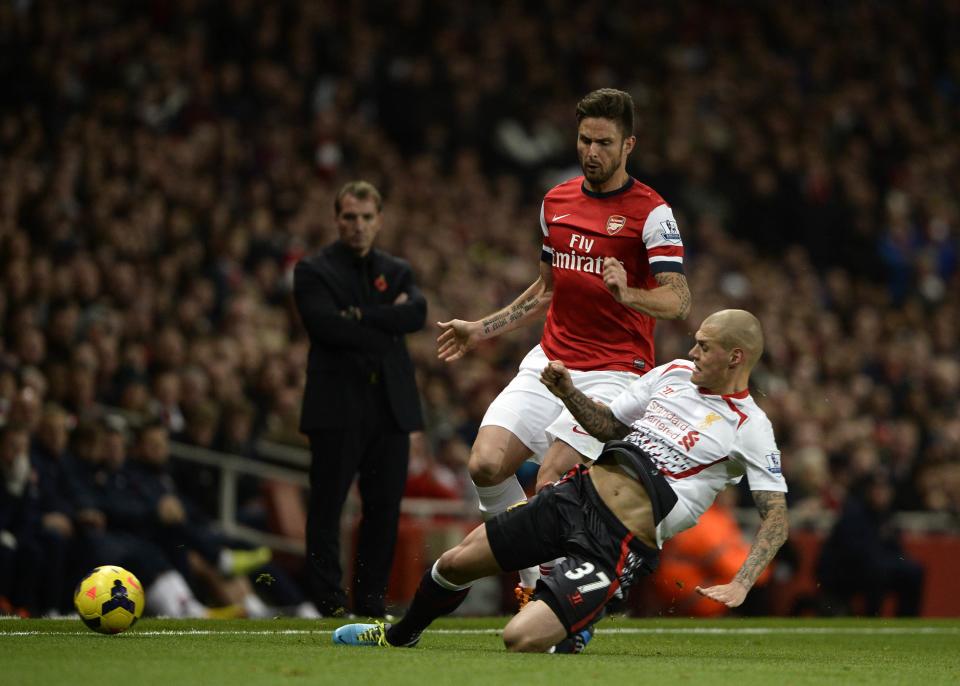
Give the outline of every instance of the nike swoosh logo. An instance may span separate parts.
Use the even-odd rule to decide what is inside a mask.
[[[579,425],[574,425],[572,429],[573,432],[580,435],[590,436],[590,434],[582,429]]]
[[[566,217],[571,216],[572,213],[568,213],[566,214],[558,215],[554,215],[552,221],[552,222],[556,222]]]

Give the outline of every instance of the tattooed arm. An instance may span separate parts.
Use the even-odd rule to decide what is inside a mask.
[[[691,296],[685,275],[678,272],[662,272],[654,275],[659,287],[652,289],[634,288],[627,286],[626,272],[622,264],[614,258],[605,258],[603,268],[603,276],[604,284],[618,302],[657,319],[685,319],[689,314],[691,306]]]
[[[481,340],[491,338],[534,322],[548,308],[553,292],[553,281],[551,265],[541,261],[539,278],[526,291],[506,307],[477,321],[467,321],[456,319],[445,322],[437,322],[442,332],[438,338],[438,358],[446,362],[450,362],[460,358]]]
[[[631,429],[616,418],[608,406],[592,400],[574,387],[569,372],[562,363],[553,360],[542,370],[541,381],[554,395],[560,398],[583,429],[599,440],[604,442],[622,438],[630,433]]]
[[[788,520],[785,494],[781,492],[765,491],[754,491],[753,496],[761,517],[761,524],[746,560],[731,583],[706,588],[696,587],[697,592],[731,607],[736,607],[741,604],[752,586],[786,540],[788,533]]]

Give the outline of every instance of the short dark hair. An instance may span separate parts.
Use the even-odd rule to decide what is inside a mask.
[[[335,198],[335,212],[338,216],[341,210],[342,200],[347,195],[352,196],[362,201],[368,199],[372,199],[376,206],[378,213],[382,210],[382,197],[380,193],[374,185],[364,180],[356,180],[347,183],[339,190]]]
[[[146,419],[135,428],[135,438],[138,443],[142,441],[147,433],[156,430],[161,430],[169,434],[169,430],[166,424],[158,418],[151,418]]]
[[[94,444],[102,435],[100,426],[95,422],[91,420],[83,420],[73,430],[70,437],[71,444],[75,450],[78,445],[87,445]]]
[[[634,102],[629,93],[620,90],[609,88],[601,88],[590,93],[580,100],[576,109],[576,116],[578,124],[585,118],[604,118],[614,121],[619,127],[624,138],[634,135]]]

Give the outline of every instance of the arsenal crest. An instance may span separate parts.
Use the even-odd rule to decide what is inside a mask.
[[[606,225],[606,231],[611,235],[615,234],[625,226],[626,218],[621,215],[612,215],[608,217]]]

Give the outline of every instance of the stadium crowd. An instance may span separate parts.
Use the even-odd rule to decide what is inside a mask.
[[[0,460],[5,608],[38,614],[63,607],[63,597],[14,596],[16,536],[78,535],[80,506],[54,484],[91,431],[109,433],[111,417],[160,422],[175,440],[254,457],[259,439],[305,446],[297,427],[308,343],[290,302],[291,269],[298,259],[333,238],[333,194],[346,179],[366,178],[386,193],[384,247],[410,261],[429,303],[429,322],[475,316],[505,302],[532,282],[539,248],[538,199],[553,184],[575,175],[573,107],[580,94],[609,84],[631,91],[640,108],[639,137],[629,170],[671,202],[686,243],[694,323],[723,306],[751,309],[765,325],[768,352],[754,374],[754,393],[777,429],[795,517],[840,511],[848,486],[881,468],[893,480],[895,509],[960,513],[960,207],[954,190],[960,167],[960,7],[942,2],[742,3],[721,9],[710,3],[545,2],[480,4],[414,0],[395,3],[163,0],[139,3],[25,1],[0,4],[0,328]],[[466,457],[484,410],[538,336],[533,330],[497,339],[451,366],[436,360],[435,328],[410,337],[428,429],[414,440],[413,476],[454,497],[467,496]],[[692,332],[683,322],[658,324],[658,361],[686,355]],[[210,513],[210,474],[178,473],[180,491]]]

